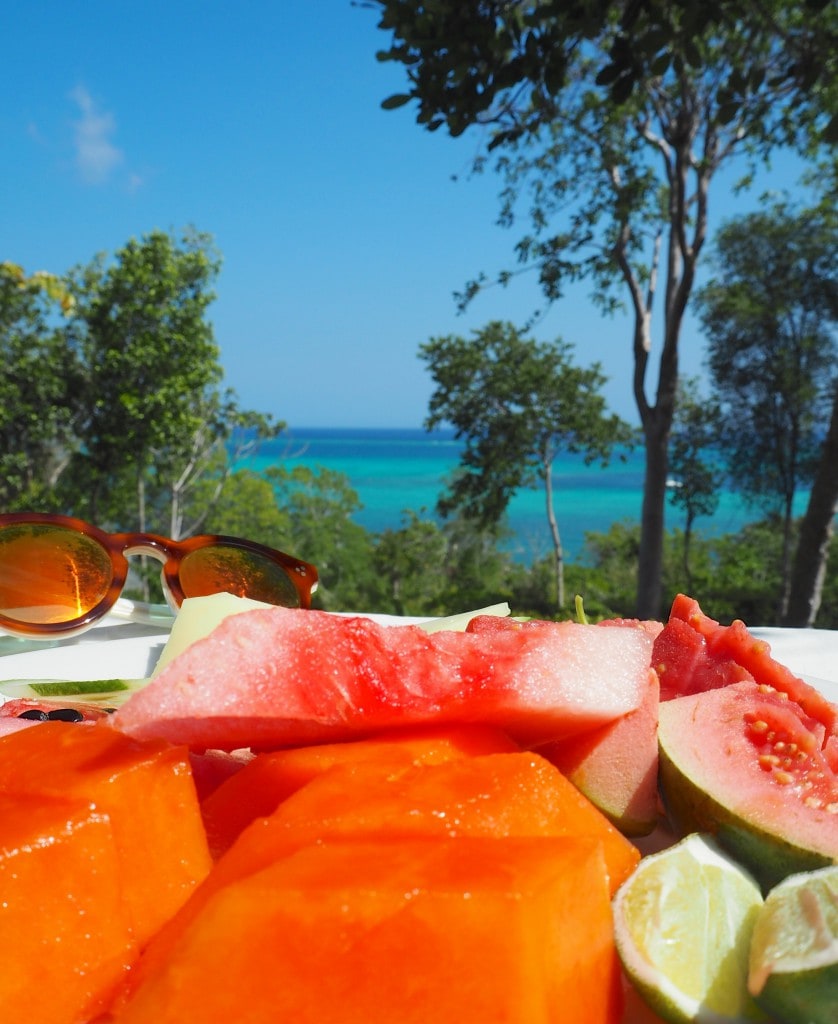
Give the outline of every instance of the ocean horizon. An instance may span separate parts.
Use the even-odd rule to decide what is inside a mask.
[[[260,472],[274,465],[321,467],[344,474],[363,506],[352,518],[366,529],[376,533],[401,527],[407,510],[439,522],[435,507],[451,473],[457,468],[463,445],[449,428],[428,432],[421,428],[371,428],[291,427],[277,439],[262,444],[256,453],[241,461],[240,466]],[[606,533],[615,522],[640,523],[644,461],[640,446],[604,467],[597,463],[586,465],[582,456],[567,454],[558,455],[553,467],[553,494],[554,506],[566,558],[573,560],[582,556],[586,533]],[[506,514],[511,536],[504,546],[518,560],[528,563],[552,551],[543,489],[517,491]],[[723,490],[717,512],[711,517],[700,517],[693,526],[696,533],[711,536],[735,532],[760,517],[735,492]],[[684,528],[684,513],[667,502],[666,529]],[[799,515],[805,510],[806,495],[799,495]]]

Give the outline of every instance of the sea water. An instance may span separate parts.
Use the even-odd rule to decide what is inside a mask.
[[[265,444],[242,464],[259,472],[273,465],[321,467],[344,474],[362,502],[355,521],[373,533],[401,527],[406,509],[437,520],[436,505],[453,471],[457,469],[464,444],[449,431],[427,432],[421,429],[382,429],[296,428]],[[581,455],[561,454],[553,464],[553,493],[554,509],[566,557],[573,559],[581,557],[587,533],[606,533],[613,523],[638,524],[640,520],[644,464],[642,447],[613,458],[606,467],[598,463],[586,465]],[[507,519],[511,535],[505,546],[519,559],[528,563],[552,551],[543,486],[517,491],[509,506]],[[715,516],[697,519],[694,529],[710,534],[734,532],[759,516],[733,492],[722,492]],[[666,528],[683,528],[684,513],[668,502]]]

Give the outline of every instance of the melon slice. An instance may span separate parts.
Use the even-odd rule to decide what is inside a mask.
[[[833,715],[827,715],[826,723],[812,716],[783,692],[747,681],[661,703],[659,727],[661,790],[669,812],[679,830],[715,832],[719,842],[757,878],[766,890],[790,874],[838,862],[838,749],[829,730]]]
[[[537,751],[558,767],[566,777],[626,835],[643,836],[650,834],[659,823],[657,722],[660,687],[657,674],[650,668],[647,674],[645,695],[640,706],[627,714],[587,732],[539,746]],[[469,624],[469,631],[484,634],[515,630],[554,629],[556,624],[540,620],[521,622],[510,619],[496,619],[480,616]],[[619,618],[600,621],[596,626],[641,631],[654,642],[664,626],[654,621]]]
[[[656,674],[650,670],[646,697],[640,707],[613,722],[581,735],[539,747],[537,751],[550,761],[624,834],[630,836],[647,836],[659,825],[660,813],[658,790],[658,743],[659,683]]]
[[[569,622],[552,624],[549,629],[503,631],[490,635],[443,631],[429,634],[416,626],[381,626],[366,618],[334,616],[323,612],[273,608],[250,611],[225,619],[209,636],[193,644],[111,716],[111,725],[139,738],[161,738],[197,749],[271,748],[353,738],[390,728],[423,723],[479,723],[498,726],[525,745],[577,734],[618,718],[640,705],[646,693],[652,641],[642,630],[598,628]]]

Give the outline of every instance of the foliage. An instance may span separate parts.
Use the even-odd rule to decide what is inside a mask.
[[[586,277],[593,282],[592,299],[610,311],[625,295],[633,315],[634,397],[644,434],[646,463],[637,592],[637,614],[654,615],[660,610],[668,438],[674,412],[681,327],[706,235],[711,181],[735,152],[764,159],[777,144],[808,146],[835,92],[816,75],[804,88],[789,70],[789,40],[801,32],[810,39],[817,37],[812,14],[780,0],[764,6],[768,17],[750,17],[743,6],[714,6],[705,20],[697,3],[644,5],[636,33],[647,49],[631,89],[618,89],[610,57],[622,47],[619,21],[624,5],[539,5],[445,2],[429,5],[413,0],[381,0],[382,27],[393,32],[393,43],[385,58],[405,64],[409,87],[404,96],[419,103],[419,122],[432,129],[445,123],[453,134],[484,123],[506,182],[500,222],[513,226],[523,194],[532,228],[516,245],[520,270],[535,269],[548,302],[560,298],[567,283]],[[657,348],[650,332],[659,271],[663,271],[663,316]],[[461,301],[468,303],[490,280],[483,273],[467,285]],[[513,271],[502,270],[496,280],[507,284]],[[834,12],[828,12],[828,29],[837,27]],[[656,352],[657,380],[649,380]],[[833,59],[827,50],[821,55],[825,66]]]
[[[289,543],[291,525],[289,512],[277,504],[276,495],[270,479],[249,469],[236,469],[227,478],[202,528],[204,532],[244,537],[274,548],[282,549]],[[214,485],[214,481],[210,479],[203,482],[203,488]]]
[[[834,94],[834,57],[838,36],[834,8],[825,0],[810,0],[806,4],[770,3],[753,4],[747,0],[594,0],[585,4],[547,3],[510,3],[500,0],[438,0],[432,5],[422,0],[356,0],[360,6],[379,11],[379,28],[392,34],[391,47],[378,53],[379,60],[402,63],[407,70],[408,91],[389,97],[382,106],[392,109],[417,100],[417,121],[433,131],[445,125],[454,136],[476,123],[497,125],[495,145],[511,141],[555,114],[557,95],[568,83],[576,53],[610,30],[610,44],[600,50],[591,71],[598,84],[607,87],[611,102],[620,105],[649,78],[670,68],[700,68],[701,56],[696,39],[721,33],[741,21],[753,32],[769,30],[776,34],[783,58],[776,73],[793,83],[802,103],[813,93]],[[760,85],[758,67],[730,75],[724,82],[726,99],[732,115],[745,100],[745,94]],[[525,116],[516,110],[516,92],[528,101]]]
[[[444,595],[446,587],[446,540],[437,524],[415,512],[404,512],[401,528],[397,530],[387,529],[376,536],[373,554],[373,564],[377,583],[381,588],[377,603],[372,606],[393,614],[427,615],[444,614]]]
[[[634,606],[640,546],[640,529],[634,523],[616,521],[606,533],[587,533],[580,563],[584,568],[576,590],[584,599],[586,612],[592,617],[598,615],[630,615]]]
[[[436,337],[420,346],[420,356],[427,364],[435,384],[425,425],[428,430],[444,422],[452,425],[458,438],[466,440],[459,467],[438,507],[444,516],[458,509],[483,528],[497,529],[516,490],[540,485],[545,492],[547,515],[553,541],[558,608],[564,607],[563,553],[559,528],[553,509],[552,463],[560,452],[584,454],[586,462],[607,462],[615,446],[632,442],[633,431],[616,416],[607,414],[600,390],[606,379],[597,364],[585,370],[572,363],[572,347],[560,340],[545,344],[522,336],[512,324],[493,322],[467,339],[456,336]]]
[[[52,490],[65,468],[74,443],[74,433],[81,411],[79,398],[81,369],[72,350],[65,344],[58,326],[60,312],[69,313],[72,309],[72,298],[56,277],[41,272],[28,276],[16,265],[5,261],[0,266],[0,359],[4,368],[0,380],[0,507],[7,511],[49,507],[52,502]]]
[[[784,203],[729,222],[721,228],[716,244],[715,277],[697,294],[699,311],[708,340],[708,362],[713,384],[724,414],[721,437],[729,467],[731,485],[756,507],[779,518],[783,536],[782,607],[787,602],[792,546],[793,501],[800,487],[812,481],[819,459],[836,381],[838,306],[838,223],[832,210],[819,208],[797,212]]]
[[[138,241],[131,239],[108,263],[103,255],[70,274],[78,304],[66,332],[84,367],[85,418],[79,430],[81,444],[72,459],[72,489],[66,496],[77,510],[95,520],[135,520],[141,529],[145,526],[144,488],[147,476],[160,454],[188,446],[202,419],[195,408],[206,393],[219,385],[221,374],[218,349],[205,314],[213,296],[209,289],[220,265],[207,236],[188,232],[179,241],[158,230]]]
[[[371,535],[351,517],[361,508],[358,496],[344,475],[322,467],[295,466],[292,470],[282,465],[266,469],[265,474],[273,486],[277,504],[288,515],[289,525],[285,550],[315,564],[319,572],[320,582],[315,598],[315,605],[326,610],[364,610],[368,600],[375,598],[372,566],[373,544]]]
[[[444,568],[446,583],[444,598],[446,613],[452,610],[484,607],[505,599],[514,600],[515,582],[519,568],[503,546],[509,534],[505,521],[489,529],[482,527],[480,523],[463,514],[447,517],[442,528],[447,543]],[[555,608],[553,585],[549,583],[541,592],[546,616]]]
[[[275,421],[272,416],[241,409],[234,394],[230,392],[209,391],[202,396],[196,396],[193,407],[197,418],[189,449],[182,445],[157,453],[153,475],[154,489],[160,508],[160,520],[168,511],[168,527],[164,531],[174,538],[207,531],[206,523],[213,515],[217,504],[225,499],[238,480],[229,480],[238,465],[264,441],[276,438],[285,428],[284,423]]]

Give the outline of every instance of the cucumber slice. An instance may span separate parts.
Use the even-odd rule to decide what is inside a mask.
[[[71,698],[76,702],[88,702],[92,704],[106,704],[110,706],[117,706],[125,701],[132,693],[146,685],[147,679],[128,679],[115,678],[107,679],[78,681],[64,680],[0,680],[0,705],[11,699],[50,699]]]

